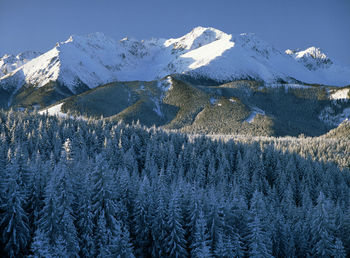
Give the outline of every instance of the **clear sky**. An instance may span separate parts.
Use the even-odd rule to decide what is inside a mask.
[[[161,37],[165,38],[181,36],[197,26],[210,26],[231,34],[236,34],[244,32],[254,32],[260,37],[282,50],[289,48],[305,48],[313,45],[319,47],[339,63],[350,66],[350,0],[204,0],[69,0],[0,0],[0,55],[7,53],[13,54],[26,50],[46,51],[53,47],[56,42],[64,41],[72,34],[84,34],[99,31],[115,39],[120,39],[127,35],[140,39],[146,39],[154,37]]]

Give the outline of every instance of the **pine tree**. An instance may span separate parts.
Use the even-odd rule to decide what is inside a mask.
[[[167,232],[167,227],[166,220],[167,214],[166,205],[165,201],[161,195],[160,193],[164,191],[166,189],[160,188],[160,192],[155,192],[157,196],[159,196],[156,200],[156,204],[157,206],[155,210],[154,218],[152,224],[152,235],[153,245],[152,256],[157,257],[161,257],[166,255],[166,250],[167,248],[165,238],[166,240]]]
[[[194,239],[194,234],[196,225],[196,221],[197,221],[201,210],[200,195],[201,193],[198,192],[201,191],[197,188],[193,187],[191,190],[190,194],[191,194],[188,207],[188,211],[187,211],[189,219],[187,225],[186,225],[188,229],[190,235],[189,236],[189,241],[192,242],[193,237]]]
[[[54,174],[56,175],[56,179],[54,187],[55,194],[57,199],[57,204],[56,211],[59,217],[57,222],[58,224],[59,234],[65,241],[66,248],[67,252],[70,256],[77,256],[79,251],[79,247],[77,233],[74,222],[75,221],[73,209],[74,201],[74,191],[73,187],[72,176],[70,169],[68,169],[69,165],[73,159],[70,150],[71,146],[69,140],[67,140],[64,145],[62,152],[62,157],[60,162],[56,167]]]
[[[133,258],[134,256],[133,251],[133,247],[130,240],[129,232],[126,227],[123,227],[121,221],[117,221],[116,226],[116,236],[114,240],[115,249],[114,251],[116,255],[122,258]]]
[[[150,198],[149,200],[150,192],[149,179],[145,176],[140,186],[139,192],[135,200],[134,219],[134,226],[136,241],[136,255],[146,255],[151,253],[152,245],[152,238],[150,225],[152,218],[150,210]]]
[[[112,191],[113,181],[112,172],[108,168],[101,155],[96,157],[96,163],[92,175],[92,197],[91,195],[94,226],[94,237],[96,256],[103,257],[106,255],[115,255],[114,246],[113,248],[117,234],[117,219],[116,221],[117,205],[113,197],[113,189]]]
[[[271,242],[266,233],[266,232],[263,231],[260,220],[257,216],[254,216],[252,222],[248,223],[248,227],[250,231],[247,237],[246,236],[246,240],[248,243],[248,253],[249,257],[272,257],[271,252],[271,250],[267,247],[267,243]]]
[[[91,192],[90,194],[91,184],[88,178],[90,173],[87,173],[82,181],[83,188],[81,192],[80,202],[78,206],[80,211],[78,212],[79,218],[77,221],[77,228],[80,250],[79,255],[82,257],[92,257],[95,252],[95,248],[93,238],[93,217],[91,199]]]
[[[99,215],[98,219],[96,223],[97,224],[95,230],[94,229],[95,241],[96,251],[95,256],[100,258],[107,257],[111,256],[114,248],[113,243],[112,245],[114,239],[111,239],[111,235],[110,231],[107,230],[106,220],[104,212],[104,210],[101,210],[99,214],[97,215]]]
[[[218,235],[223,234],[224,226],[224,214],[225,216],[223,205],[224,207],[223,201],[219,199],[220,195],[216,193],[215,189],[211,187],[208,194],[209,212],[207,217],[211,248],[213,250],[215,250],[218,239]]]
[[[44,235],[44,237],[51,246],[53,246],[59,234],[58,223],[59,219],[59,215],[57,211],[57,199],[55,195],[54,187],[56,178],[52,177],[45,189],[45,193],[44,206],[42,212],[41,210],[40,218],[37,223],[38,223],[38,227],[37,232]],[[39,236],[41,240],[41,238],[43,237]]]
[[[185,232],[183,228],[183,223],[181,214],[182,214],[180,206],[178,190],[173,190],[173,193],[169,201],[167,216],[168,233],[168,237],[166,239],[167,244],[168,242],[167,255],[169,257],[186,257],[187,253],[185,249],[186,243],[184,236]]]
[[[328,201],[321,191],[317,200],[317,204],[314,210],[314,214],[312,218],[311,225],[312,242],[313,246],[312,250],[312,254],[319,257],[331,257],[332,253],[334,238],[332,230],[333,228],[333,222],[331,217],[330,212],[332,208],[330,201]]]
[[[22,190],[20,186],[20,178],[19,174],[17,170],[11,170],[14,168],[14,164],[12,164],[11,169],[6,171],[6,179],[4,183],[4,202],[0,206],[0,210],[4,211],[2,212],[0,220],[1,238],[4,245],[4,250],[9,257],[15,257],[20,255],[24,253],[27,245],[30,241],[30,233],[28,221],[28,216],[24,209],[24,205],[26,204],[26,197]]]
[[[191,248],[191,256],[194,257],[211,257],[212,255],[211,256],[210,244],[208,240],[209,238],[207,227],[203,212],[201,211],[200,210],[199,216],[196,222],[194,237]]]

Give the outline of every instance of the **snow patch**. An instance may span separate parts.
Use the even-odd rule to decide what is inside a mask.
[[[161,107],[159,100],[155,98],[151,98],[152,101],[154,102],[155,106],[153,109],[153,110],[158,116],[162,117],[164,116],[162,112]]]
[[[334,92],[330,95],[330,99],[334,100],[345,99],[349,99],[349,95],[350,89],[340,89],[342,90],[338,90]]]
[[[70,116],[67,114],[61,111],[61,108],[64,103],[65,102],[58,104],[57,104],[53,106],[47,108],[37,112],[40,113],[38,114],[44,115],[46,114],[50,116],[55,116],[64,118],[68,118],[82,120],[86,120],[88,119],[82,116]]]
[[[172,86],[173,84],[171,76],[167,76],[166,79],[162,80],[163,81],[158,81],[158,85],[157,83],[158,88],[160,88],[163,92],[164,93],[172,89]]]
[[[225,51],[233,47],[234,46],[234,42],[230,41],[232,37],[230,34],[227,38],[220,40],[218,40],[189,52],[185,54],[180,57],[182,59],[187,59],[191,62],[188,66],[189,69],[196,69],[200,67],[208,65],[210,62],[219,57],[222,56]]]
[[[256,115],[260,114],[261,115],[265,115],[265,111],[262,110],[256,107],[254,107],[253,109],[252,107],[253,111],[251,113],[248,117],[248,118],[245,119],[245,122],[251,123],[255,121],[254,120],[256,116]]]
[[[62,112],[61,109],[61,108],[64,103],[61,103],[53,106],[40,111],[38,113],[42,115],[45,114],[47,114],[51,116],[56,116],[63,117],[65,118],[69,116],[67,114]]]

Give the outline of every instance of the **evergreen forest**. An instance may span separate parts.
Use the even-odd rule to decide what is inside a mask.
[[[158,128],[100,119],[82,120],[43,115],[28,111],[18,112],[10,111],[0,111],[0,257],[235,257],[350,257],[350,139],[325,136],[315,138],[223,136],[192,135]]]

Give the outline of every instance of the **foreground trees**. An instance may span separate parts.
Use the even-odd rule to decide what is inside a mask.
[[[7,257],[29,256],[38,257],[76,256],[87,257],[150,257],[279,257],[288,256],[343,257],[350,254],[350,175],[345,166],[339,167],[330,161],[340,164],[334,150],[338,148],[346,158],[350,153],[343,141],[327,147],[328,139],[299,139],[307,145],[300,148],[301,144],[294,139],[289,139],[288,145],[275,139],[271,142],[263,140],[247,144],[252,139],[217,141],[202,137],[192,138],[176,133],[169,133],[153,128],[149,129],[134,125],[115,124],[111,122],[67,120],[43,116],[0,112],[0,230],[0,256]],[[318,157],[317,149],[328,148],[329,150]]]

